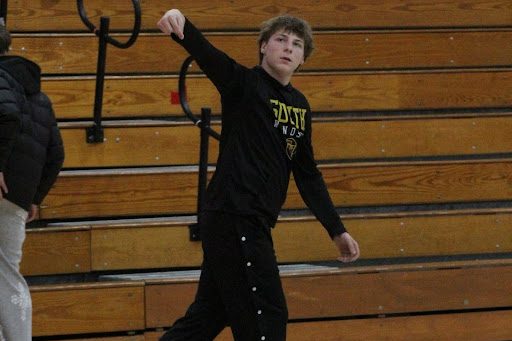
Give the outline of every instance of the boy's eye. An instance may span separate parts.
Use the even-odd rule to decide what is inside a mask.
[[[294,45],[298,47],[302,47],[302,43],[298,42],[295,42]]]

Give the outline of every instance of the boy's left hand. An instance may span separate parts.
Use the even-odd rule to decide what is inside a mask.
[[[348,232],[342,234],[334,237],[333,241],[337,247],[340,253],[340,257],[336,258],[340,261],[345,263],[348,262],[352,262],[359,258],[360,254],[359,246],[357,242],[352,238]]]

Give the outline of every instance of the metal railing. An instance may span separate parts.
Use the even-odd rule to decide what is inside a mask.
[[[139,0],[132,0],[134,11],[134,24],[130,38],[124,44],[118,41],[109,35],[110,18],[105,16],[100,17],[100,26],[99,30],[89,20],[82,0],[77,0],[77,6],[80,17],[82,21],[89,30],[99,37],[99,44],[97,64],[96,80],[95,97],[93,117],[94,122],[92,127],[86,128],[86,139],[87,143],[102,143],[104,140],[104,134],[102,124],[102,110],[104,86],[104,81],[106,64],[107,42],[118,48],[124,49],[128,48],[134,44],[140,31],[141,21],[141,9]]]
[[[192,55],[186,58],[181,67],[179,77],[179,96],[181,106],[185,114],[200,130],[200,140],[198,182],[197,223],[189,226],[189,234],[190,240],[196,241],[200,240],[200,233],[199,228],[201,219],[199,214],[203,207],[205,196],[207,183],[208,165],[209,141],[210,136],[218,140],[220,139],[220,134],[213,130],[210,126],[211,112],[211,108],[201,108],[201,118],[197,118],[192,112],[188,103],[186,91],[186,77],[188,69],[193,60]]]

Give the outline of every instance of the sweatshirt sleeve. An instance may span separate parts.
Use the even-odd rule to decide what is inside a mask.
[[[33,203],[39,205],[43,200],[56,180],[64,161],[64,151],[62,138],[57,124],[53,110],[50,105],[49,110],[50,120],[51,124],[50,139],[47,149],[47,156],[38,188],[33,200]]]
[[[311,119],[310,114],[311,112],[308,107],[308,116],[306,122],[306,132],[300,149],[295,159],[292,167],[294,178],[302,198],[311,211],[324,227],[331,238],[346,232],[346,230],[334,206],[324,181],[321,173],[318,169],[314,157],[311,139]]]
[[[6,79],[0,76],[0,172],[4,172],[7,162],[15,141],[20,131],[21,124],[20,113],[15,97]]]
[[[184,29],[184,40],[179,39],[175,34],[171,34],[172,38],[178,43],[185,48],[190,55],[193,56],[198,65],[217,88],[221,95],[235,91],[241,91],[242,87],[243,78],[247,68],[239,64],[222,51],[213,46],[193,24],[186,18]]]

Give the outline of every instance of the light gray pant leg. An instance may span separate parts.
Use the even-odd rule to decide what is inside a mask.
[[[25,225],[27,212],[16,205],[4,199],[0,200],[0,341],[30,341],[32,330],[32,309],[29,289],[25,280],[19,270],[22,253],[22,247],[25,237]]]

